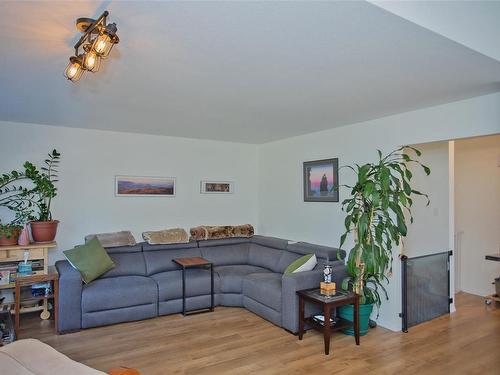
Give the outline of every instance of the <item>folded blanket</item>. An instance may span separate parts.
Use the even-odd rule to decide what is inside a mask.
[[[150,231],[142,233],[143,239],[152,245],[161,244],[189,243],[189,238],[187,232],[181,228],[175,228],[158,231]]]
[[[196,240],[221,239],[225,238],[244,237],[252,237],[254,233],[254,229],[252,225],[248,224],[233,226],[201,226],[195,227],[190,229],[191,239]]]
[[[130,231],[122,231],[120,232],[104,233],[94,234],[90,234],[84,237],[86,243],[94,237],[98,237],[97,238],[103,247],[108,248],[124,246],[132,246],[136,245],[136,241]]]

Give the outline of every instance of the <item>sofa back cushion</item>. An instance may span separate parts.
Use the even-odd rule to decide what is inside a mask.
[[[251,238],[251,242],[249,250],[249,264],[252,265],[266,268],[271,270],[274,272],[280,272],[280,268],[278,265],[284,249],[286,249],[288,241],[283,239],[258,235]]]
[[[249,249],[248,264],[254,266],[263,267],[270,270],[274,272],[279,272],[278,263],[280,259],[282,254],[282,250],[280,250],[252,243]]]
[[[143,244],[139,243],[134,245],[129,246],[109,247],[105,247],[106,251],[110,254],[127,253],[138,253],[142,252],[142,245]]]
[[[134,253],[121,253],[109,254],[110,258],[114,261],[115,267],[103,274],[100,278],[104,278],[122,276],[146,276],[146,267],[144,257],[142,252],[136,252]]]
[[[248,264],[248,258],[250,243],[249,239],[243,238],[228,238],[230,239],[211,240],[199,241],[199,245],[202,257],[214,263],[214,266],[231,265],[244,265]]]
[[[198,247],[198,243],[195,241],[191,241],[187,243],[164,244],[155,244],[153,245],[146,242],[141,243],[142,247],[142,251],[147,252],[161,250],[178,250],[196,248]]]
[[[286,249],[288,244],[288,240],[283,239],[279,238],[259,235],[255,235],[250,239],[251,243],[271,248],[282,250]]]
[[[282,251],[280,258],[276,267],[277,271],[276,272],[284,273],[285,269],[291,264],[298,259],[302,257],[302,255],[295,253],[291,252],[284,250],[286,251]]]
[[[146,272],[147,276],[162,272],[177,270],[181,269],[180,266],[173,262],[173,259],[189,257],[200,257],[201,255],[200,249],[196,247],[187,247],[185,248],[163,249],[148,250],[150,251],[143,250],[145,251],[143,253],[146,265]],[[172,245],[162,245],[165,246],[174,246]],[[154,246],[162,246],[160,245],[151,245]]]

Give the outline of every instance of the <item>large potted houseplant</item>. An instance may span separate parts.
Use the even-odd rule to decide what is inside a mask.
[[[369,319],[375,305],[379,310],[383,298],[389,299],[384,284],[389,282],[388,277],[392,271],[393,251],[393,245],[399,245],[402,239],[407,233],[408,219],[412,224],[413,220],[411,209],[414,195],[424,196],[429,204],[428,196],[416,190],[411,187],[412,172],[407,166],[414,164],[423,168],[426,174],[430,175],[430,169],[411,156],[406,151],[413,152],[417,157],[421,156],[421,152],[415,148],[404,146],[383,157],[378,149],[379,162],[352,166],[347,166],[356,174],[357,180],[353,186],[343,185],[351,189],[351,196],[343,201],[342,208],[346,214],[344,222],[345,226],[345,231],[340,240],[340,247],[343,246],[349,234],[354,236],[354,244],[349,253],[347,264],[348,277],[342,281],[342,290],[352,290],[360,296],[360,331],[362,335],[368,333]],[[346,306],[339,309],[339,317],[353,321],[353,306]],[[348,329],[343,332],[353,335],[353,329]]]
[[[44,161],[44,166],[39,169],[30,162],[24,162],[24,171],[14,171],[0,175],[0,205],[8,208],[16,214],[15,224],[19,225],[30,220],[30,224],[33,240],[36,242],[49,242],[54,240],[56,235],[57,230],[58,220],[53,220],[51,210],[52,199],[57,195],[57,189],[55,185],[57,181],[57,169],[61,155],[54,149]]]
[[[34,184],[34,188],[32,191],[33,197],[33,201],[38,209],[38,216],[30,223],[32,236],[35,242],[49,242],[54,240],[56,236],[59,221],[52,218],[51,206],[52,200],[57,194],[57,188],[55,184],[57,181],[58,166],[60,158],[60,154],[54,149],[44,161],[44,166],[38,170],[32,163],[28,162],[24,164],[26,176],[32,180]]]

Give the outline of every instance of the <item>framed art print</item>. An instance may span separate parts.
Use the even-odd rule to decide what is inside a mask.
[[[234,184],[233,182],[225,181],[201,181],[201,193],[206,194],[232,194],[234,191]]]
[[[135,176],[115,176],[115,196],[140,196],[171,197],[175,197],[176,187],[176,180],[172,177],[157,177]]]
[[[339,189],[338,158],[333,158],[331,159],[303,162],[303,178],[304,200],[306,202],[339,202]]]

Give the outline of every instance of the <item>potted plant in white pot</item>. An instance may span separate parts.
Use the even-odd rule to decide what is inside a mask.
[[[350,251],[347,261],[347,268],[349,276],[343,280],[342,286],[344,290],[352,290],[360,296],[360,334],[366,334],[368,330],[369,320],[374,305],[379,308],[382,302],[381,295],[388,299],[384,283],[388,282],[388,275],[392,273],[393,245],[399,245],[402,239],[407,233],[407,220],[413,222],[411,211],[414,195],[424,196],[427,200],[427,206],[430,202],[427,195],[413,189],[410,184],[412,177],[412,173],[408,167],[409,163],[414,163],[423,168],[426,174],[430,175],[430,169],[406,153],[404,149],[413,151],[417,157],[421,156],[421,151],[408,146],[403,146],[383,157],[378,149],[379,161],[362,165],[348,166],[357,176],[357,180],[354,186],[342,185],[351,189],[351,197],[343,201],[342,208],[347,214],[344,221],[345,231],[340,240],[340,248],[344,245],[348,235],[352,234],[354,238],[354,245]],[[344,306],[339,309],[339,316],[345,319],[353,321],[353,306]],[[351,328],[343,332],[354,335]]]

